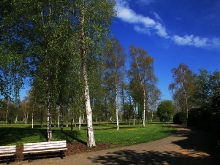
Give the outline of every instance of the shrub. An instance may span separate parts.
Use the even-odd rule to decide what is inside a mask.
[[[187,116],[185,112],[179,112],[175,114],[173,118],[173,123],[176,124],[186,124],[187,122]]]

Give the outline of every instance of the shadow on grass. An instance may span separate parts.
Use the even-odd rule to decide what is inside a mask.
[[[52,132],[56,135],[56,137],[60,139],[64,139],[67,140],[68,143],[75,141],[77,141],[86,145],[87,144],[86,142],[79,139],[78,137],[80,136],[80,132],[78,131],[71,130],[73,131],[66,130],[60,131],[61,130],[56,130]]]
[[[47,141],[47,130],[45,129],[39,129],[33,128],[35,129],[27,128],[18,128],[10,127],[12,128],[7,127],[9,128],[0,128],[0,146],[8,145],[11,144],[15,144],[18,146],[22,145],[23,143],[34,142],[42,142]],[[76,131],[67,131],[53,130],[53,137],[55,137],[55,139],[63,140],[67,140],[67,142],[71,142],[75,140],[84,143],[82,144],[86,143],[78,139],[79,135],[80,137],[80,132]]]
[[[0,137],[0,145],[6,145],[14,143],[12,144],[14,144],[18,142],[22,143],[23,138],[31,137],[35,136],[39,136],[39,140],[41,140],[46,141],[46,140],[42,134],[38,132],[40,131],[36,129],[20,128],[0,128],[0,132],[4,132]]]

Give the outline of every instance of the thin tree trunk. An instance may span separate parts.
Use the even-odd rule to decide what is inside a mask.
[[[87,72],[86,61],[86,53],[85,36],[85,32],[84,28],[85,24],[85,7],[84,5],[81,11],[81,19],[80,23],[81,27],[81,54],[82,66],[84,82],[84,89],[85,107],[86,112],[87,126],[87,146],[90,147],[96,146],[95,142],[94,133],[92,122],[92,111],[91,107],[89,91],[88,80]],[[85,1],[83,1],[83,2],[85,6]]]
[[[7,106],[6,117],[6,125],[8,122],[8,104],[7,102]]]
[[[78,130],[81,130],[81,114],[79,117],[79,123]]]
[[[118,89],[116,84],[116,90],[115,88],[116,92],[115,95],[115,99],[116,113],[116,118],[117,126],[117,130],[119,130],[119,121],[118,112],[119,114],[118,107],[118,97],[117,99]]]
[[[60,111],[58,114],[58,119],[57,119],[58,121],[57,126],[58,124],[58,128],[60,128],[60,124],[59,120],[60,116]]]
[[[74,118],[74,112],[72,113],[71,126],[71,132],[73,130]]]
[[[33,128],[33,111],[32,113],[32,130]]]
[[[143,112],[142,123],[143,127],[145,127],[145,123],[146,109],[146,101],[145,90],[143,91],[144,93],[144,108]]]
[[[153,112],[152,110],[151,118],[151,122],[153,122]]]
[[[68,108],[66,106],[66,128],[68,128],[68,117],[69,113],[68,112]]]
[[[137,56],[134,56],[138,70],[138,74],[141,85],[142,85],[144,98],[144,106],[143,104],[144,107],[143,112],[142,116],[143,114],[142,119],[142,124],[144,128],[145,126],[145,118],[146,104],[146,96],[145,89],[143,81],[139,72],[139,67],[137,59]]]
[[[64,106],[60,105],[60,130],[63,130],[63,107]]]
[[[47,103],[47,129],[48,141],[52,141],[52,136],[51,121],[51,105],[49,97],[48,96]]]
[[[17,114],[15,119],[15,123],[17,123],[18,114]]]

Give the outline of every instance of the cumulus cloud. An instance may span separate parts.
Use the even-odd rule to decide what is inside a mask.
[[[138,32],[138,33],[142,33],[150,35],[150,31],[148,29],[140,27],[141,26],[134,26],[134,30]]]
[[[122,0],[118,0],[115,8],[117,12],[117,17],[123,21],[129,23],[134,24],[134,29],[139,32],[144,32],[142,33],[150,34],[150,32],[156,31],[156,35],[157,33],[160,37],[169,38],[168,33],[167,35],[166,29],[162,24],[149,17],[141,15],[136,13],[131,9],[130,9],[128,4],[126,1]],[[143,26],[144,27],[140,29],[139,25]],[[158,16],[159,18],[159,15]]]
[[[175,44],[185,46],[183,45],[198,47],[211,47],[220,48],[220,39],[218,38],[212,38],[214,39],[207,38],[191,35],[180,36],[176,34],[172,36],[168,34],[166,29],[164,25],[163,26],[163,21],[159,15],[155,12],[151,13],[154,15],[154,19],[151,18],[147,16],[145,16],[138,14],[130,8],[128,2],[130,1],[122,0],[117,0],[116,6],[115,9],[117,13],[117,18],[118,18],[125,22],[129,23],[133,25],[136,32],[145,34],[150,35],[156,34],[161,37],[163,38],[172,40]],[[155,0],[138,0],[138,2],[148,4],[154,1]]]
[[[208,38],[201,38],[197,36],[196,37],[193,35],[186,35],[182,37],[177,35],[174,35],[173,38],[172,38],[175,43],[179,45],[189,45],[197,47],[205,47],[210,45],[210,42]]]

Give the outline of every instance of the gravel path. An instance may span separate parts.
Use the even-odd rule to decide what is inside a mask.
[[[178,128],[178,132],[174,135],[164,139],[152,142],[119,148],[99,151],[68,156],[61,160],[59,157],[51,158],[37,159],[29,163],[26,160],[21,162],[15,162],[9,163],[15,165],[94,165],[92,164],[101,165],[101,164],[108,165],[220,165],[220,161],[217,158],[216,152],[215,145],[208,133],[194,129],[190,129],[177,125],[172,125]]]

